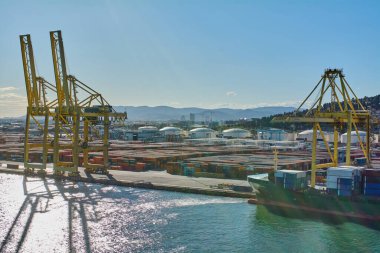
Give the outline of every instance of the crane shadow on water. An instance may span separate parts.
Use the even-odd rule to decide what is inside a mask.
[[[67,252],[75,252],[83,248],[87,252],[92,252],[91,229],[90,223],[96,223],[108,217],[104,212],[104,204],[110,203],[116,205],[138,200],[139,198],[138,193],[128,190],[128,188],[96,184],[79,183],[75,183],[68,181],[57,181],[50,179],[35,177],[28,177],[24,176],[22,185],[25,198],[7,230],[3,239],[0,245],[0,252],[19,252],[24,250],[25,240],[31,232],[31,227],[37,213],[42,215],[54,209],[67,206],[67,217],[57,217],[57,219],[62,219],[67,225],[67,230],[62,228],[62,232],[67,233]],[[48,225],[54,227],[56,225],[53,223]],[[60,226],[58,221],[57,226]]]
[[[129,201],[138,199],[138,196],[126,190],[122,187],[116,187],[97,184],[75,183],[67,181],[65,182],[57,182],[56,186],[62,197],[67,203],[68,213],[68,248],[69,252],[74,252],[77,250],[76,243],[82,244],[77,240],[80,236],[78,231],[74,228],[75,226],[74,222],[78,221],[78,226],[81,227],[82,237],[82,241],[85,246],[86,252],[92,252],[91,243],[91,238],[89,222],[96,223],[103,219],[109,217],[104,213],[102,208],[97,208],[106,202],[119,203],[124,202],[127,198]],[[112,190],[108,192],[104,191],[104,187],[108,188],[112,188]]]
[[[9,247],[13,251],[18,252],[21,250],[26,237],[33,220],[35,213],[42,213],[47,212],[49,201],[53,196],[49,189],[45,180],[43,184],[46,190],[39,192],[28,193],[27,184],[28,180],[25,176],[23,179],[23,189],[25,198],[11,225],[6,234],[0,246],[0,252],[4,252],[9,251]],[[45,205],[38,208],[38,204],[42,203],[42,199],[46,200]],[[40,187],[35,188],[31,190],[35,190]]]

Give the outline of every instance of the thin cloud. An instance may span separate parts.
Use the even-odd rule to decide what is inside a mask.
[[[226,96],[231,97],[237,96],[237,93],[233,91],[228,91],[227,93],[226,91]]]
[[[11,86],[8,86],[4,87],[0,87],[0,92],[4,92],[13,91],[17,90],[18,88]]]
[[[27,104],[27,100],[25,96],[20,95],[13,92],[11,91],[19,90],[15,87],[0,87],[0,117],[16,117],[20,116],[25,115],[26,111]]]
[[[168,104],[171,106],[177,107],[182,105],[181,104],[181,103],[177,101],[173,101]]]

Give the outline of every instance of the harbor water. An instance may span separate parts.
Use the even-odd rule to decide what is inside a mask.
[[[336,221],[322,220],[310,217],[295,217],[291,215],[272,213],[262,206],[249,205],[245,199],[239,199],[198,195],[93,184],[75,183],[67,181],[59,182],[51,179],[31,178],[16,175],[0,174],[0,252],[155,252],[324,252],[380,252],[380,230],[374,227],[347,221]]]

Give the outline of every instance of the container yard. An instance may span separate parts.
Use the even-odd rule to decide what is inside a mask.
[[[118,182],[93,174],[90,179],[84,172],[84,167],[80,168],[80,178],[70,178],[74,180],[88,182],[97,182],[111,183],[133,186],[133,182],[148,182],[153,185],[137,183],[136,186],[151,188],[219,195],[232,196],[253,197],[243,192],[250,192],[249,185],[246,181],[247,175],[263,172],[273,171],[274,156],[273,151],[260,143],[252,141],[251,145],[236,145],[236,140],[232,145],[228,142],[219,141],[212,143],[208,142],[156,143],[147,143],[136,141],[131,142],[111,140],[109,154],[110,173]],[[23,156],[23,134],[0,132],[3,142],[0,146],[0,157],[3,162],[2,172],[16,172],[11,169],[24,173]],[[290,168],[308,171],[311,163],[309,151],[302,150],[293,151],[291,149],[280,154],[278,164],[279,168]],[[30,164],[39,163],[43,160],[41,149],[30,150],[29,159]],[[101,152],[90,152],[89,161],[94,164],[102,164],[104,159]],[[60,160],[68,162],[72,161],[72,152],[68,150],[63,150],[59,152]],[[48,165],[48,175],[52,177],[53,150],[49,150],[47,157]],[[328,158],[323,154],[318,157],[323,162]],[[79,164],[83,166],[83,156],[80,156]],[[203,189],[202,191],[194,190],[196,188]]]
[[[274,170],[275,155],[272,148],[283,146],[277,157],[277,168],[286,170],[309,171],[311,167],[311,151],[304,146],[296,142],[265,142],[244,140],[244,145],[236,141],[221,140],[167,142],[156,143],[150,142],[110,140],[109,157],[109,171],[113,178],[112,180],[105,176],[85,173],[84,168],[79,167],[80,177],[69,179],[75,181],[92,182],[175,191],[222,196],[231,196],[247,198],[251,198],[255,194],[250,192],[249,184],[245,181],[248,175],[271,172]],[[24,173],[24,162],[23,133],[0,132],[1,142],[0,147],[0,158],[3,164],[0,171],[8,173]],[[91,164],[104,164],[104,158],[101,152],[90,152],[88,156]],[[42,159],[41,148],[30,150],[29,163],[40,163]],[[359,165],[362,161],[363,154],[360,149],[353,147],[350,159]],[[48,176],[53,176],[53,150],[49,150],[47,157],[48,165]],[[67,162],[72,161],[72,152],[68,150],[63,150],[59,152],[60,160]],[[320,150],[317,157],[318,163],[326,163],[330,161],[326,150]],[[317,183],[324,184],[329,182],[330,175],[317,177]],[[375,147],[373,162],[376,167],[377,161],[375,155],[380,157],[380,152],[376,152]],[[339,151],[343,158],[346,151],[341,147]],[[81,167],[83,164],[83,157],[81,154],[79,161]]]

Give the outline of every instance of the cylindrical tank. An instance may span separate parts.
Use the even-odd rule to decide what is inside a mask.
[[[145,126],[143,127],[139,127],[138,130],[138,139],[141,140],[146,140],[151,139],[155,137],[157,137],[159,132],[157,127],[151,126]]]
[[[248,138],[252,136],[250,132],[248,130],[237,128],[231,128],[233,129],[228,129],[223,131],[222,133],[224,138]]]
[[[351,134],[351,143],[358,143],[359,141],[358,135],[357,135],[356,131],[352,131]],[[358,131],[360,138],[362,142],[366,142],[366,132],[362,131]],[[347,143],[347,133],[345,133],[341,135],[341,142],[343,143]]]
[[[211,138],[216,138],[216,131],[213,130],[208,128],[196,128],[191,130],[190,129],[189,137],[192,139]]]
[[[172,136],[181,135],[182,131],[182,129],[175,127],[168,126],[168,127],[161,128],[159,131],[162,135],[167,136]]]

